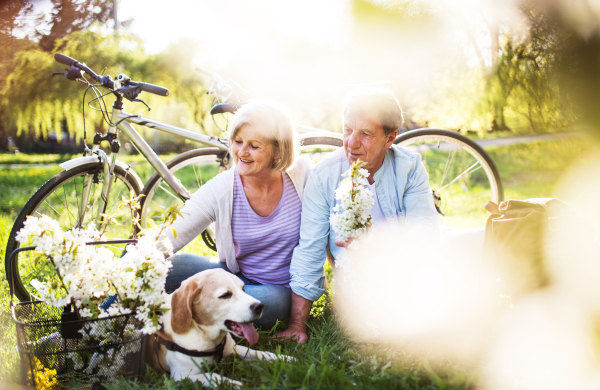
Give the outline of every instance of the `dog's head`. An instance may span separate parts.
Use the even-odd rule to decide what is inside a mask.
[[[171,326],[174,332],[178,334],[187,333],[193,325],[192,321],[201,326],[216,326],[247,339],[251,345],[258,341],[258,335],[251,321],[257,320],[261,317],[264,305],[244,292],[244,283],[236,276],[221,269],[211,269],[199,273],[183,281],[180,287],[172,294],[171,303]]]

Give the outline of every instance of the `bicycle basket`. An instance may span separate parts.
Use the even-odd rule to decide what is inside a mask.
[[[12,315],[17,331],[17,348],[21,361],[21,380],[23,385],[39,389],[54,388],[101,389],[103,383],[111,382],[120,377],[139,377],[144,372],[145,338],[140,331],[143,324],[135,318],[135,313],[96,319],[78,320],[76,314],[69,307],[63,308],[52,307],[42,301],[28,301],[30,302],[11,303]]]

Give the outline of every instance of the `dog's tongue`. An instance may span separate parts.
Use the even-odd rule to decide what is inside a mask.
[[[243,336],[246,338],[250,345],[253,345],[257,343],[259,339],[259,336],[253,324],[249,322],[245,322],[247,323],[239,323],[243,330]]]

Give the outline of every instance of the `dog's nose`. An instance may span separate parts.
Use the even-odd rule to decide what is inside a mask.
[[[256,314],[258,315],[262,314],[263,308],[264,308],[264,304],[260,302],[254,302],[250,307],[251,311]]]

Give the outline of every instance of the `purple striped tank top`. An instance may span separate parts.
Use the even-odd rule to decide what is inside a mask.
[[[283,173],[283,192],[279,203],[270,216],[262,217],[255,213],[248,201],[239,175],[236,170],[234,182],[232,229],[236,258],[243,276],[263,284],[289,287],[290,278],[289,271],[293,250],[299,242],[302,204],[292,182],[287,173]]]

